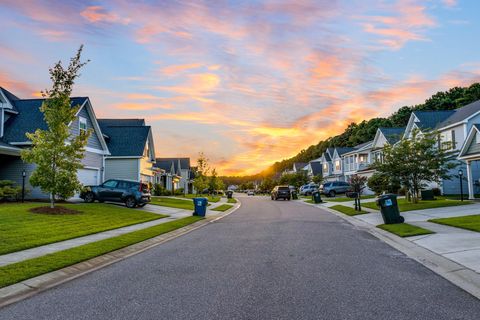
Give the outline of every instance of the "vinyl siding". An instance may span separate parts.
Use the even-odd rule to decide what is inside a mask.
[[[139,159],[133,158],[135,159],[110,159],[106,158],[105,161],[105,180],[112,179],[123,179],[138,180],[138,163]]]
[[[88,139],[87,143],[87,147],[94,148],[94,149],[103,150],[103,148],[98,137],[96,132],[94,130],[93,123],[85,106],[80,111],[76,119],[74,120],[70,126],[70,133],[73,135],[79,135],[80,130],[79,127],[79,117],[81,117],[86,118],[87,122],[87,129],[92,129],[92,132]]]
[[[144,157],[140,159],[140,166],[141,170],[140,172],[142,176],[143,176],[141,180],[144,181],[153,182],[154,171],[151,170],[152,166],[153,168],[153,163],[150,161],[149,161],[147,157]]]
[[[469,146],[465,155],[480,154],[480,144],[475,142],[477,138],[478,132],[475,132],[475,134]]]
[[[451,179],[442,181],[441,185],[443,194],[460,194],[460,182],[458,176],[458,170],[462,169],[464,173],[463,180],[463,193],[468,195],[468,189],[467,174],[466,165],[464,161],[460,161],[461,163],[460,165],[450,171]],[[480,188],[477,182],[479,181],[480,175],[480,161],[472,161],[471,163],[472,175],[474,183],[474,193],[480,193]]]
[[[102,157],[103,159],[103,155],[90,152],[86,151],[88,152],[85,152],[84,157],[82,160],[82,163],[84,166],[96,168],[102,168],[103,164]]]
[[[29,182],[29,178],[35,168],[35,164],[29,164],[25,163],[19,158],[7,158],[1,155],[0,156],[0,180],[7,180],[14,181],[18,186],[22,186],[22,172],[24,169],[26,173],[25,186],[27,191],[25,197],[28,199],[47,199],[50,197],[48,195],[42,192],[40,188],[33,188]]]

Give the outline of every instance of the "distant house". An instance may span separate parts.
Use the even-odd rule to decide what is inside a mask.
[[[110,151],[110,155],[105,158],[105,180],[112,179],[126,179],[154,183],[156,175],[160,172],[154,167],[155,161],[155,150],[153,137],[151,127],[146,125],[144,119],[98,119],[99,123],[108,147]]]
[[[157,183],[161,184],[165,189],[172,191],[182,188],[184,189],[185,193],[194,193],[193,182],[194,177],[192,169],[190,163],[190,158],[156,158],[156,162],[155,167],[162,170],[161,175],[157,179]]]
[[[26,138],[26,133],[32,133],[38,129],[48,129],[40,108],[45,99],[21,99],[0,86],[0,180],[12,180],[18,184],[22,184],[22,172],[25,171],[26,177],[26,186],[29,190],[28,197],[34,199],[44,199],[50,197],[38,188],[33,188],[29,183],[29,178],[35,168],[34,164],[24,163],[20,157],[20,153],[23,148],[28,148],[33,144]],[[104,157],[111,154],[97,120],[89,97],[73,97],[71,101],[72,106],[79,106],[75,119],[70,125],[70,133],[75,136],[92,129],[92,133],[88,139],[82,163],[84,167],[77,172],[78,179],[82,184],[87,185],[97,184],[103,182],[105,173],[104,168]]]
[[[308,177],[310,178],[308,179],[313,179],[313,177],[320,175],[322,175],[322,165],[321,161],[317,159],[318,160],[313,160],[311,161],[304,167]]]
[[[405,131],[405,127],[391,127],[389,128],[381,127],[378,128],[374,139],[372,145],[371,154],[372,162],[377,161],[382,161],[383,157],[383,149],[385,145],[393,145],[397,143],[403,136]]]

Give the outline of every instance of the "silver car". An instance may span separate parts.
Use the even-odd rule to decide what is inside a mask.
[[[348,192],[352,190],[352,187],[347,182],[339,181],[336,181],[332,182],[327,182],[323,184],[320,188],[320,192],[330,197],[334,197],[337,195],[336,194]]]

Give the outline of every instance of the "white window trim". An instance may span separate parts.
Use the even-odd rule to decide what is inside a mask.
[[[88,130],[87,119],[84,117],[79,116],[79,134],[81,134],[83,130],[86,134]],[[82,124],[86,125],[85,126],[85,129],[82,129]]]

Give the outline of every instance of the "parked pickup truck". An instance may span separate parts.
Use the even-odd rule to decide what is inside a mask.
[[[96,200],[100,202],[108,201],[125,203],[128,208],[142,207],[152,200],[148,184],[136,181],[128,180],[113,180],[106,180],[103,184],[96,186],[86,186],[79,196],[86,202],[91,203]]]

